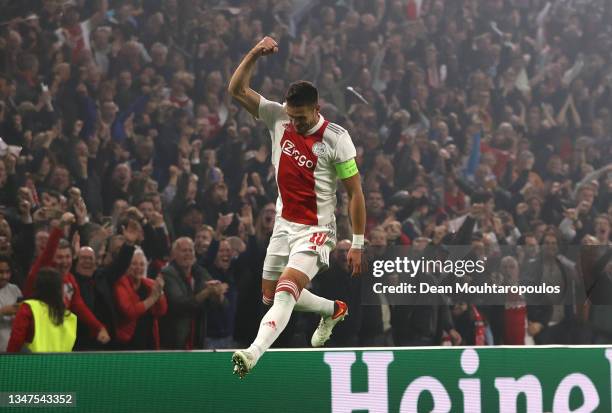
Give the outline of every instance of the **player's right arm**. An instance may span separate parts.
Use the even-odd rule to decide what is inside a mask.
[[[255,46],[247,53],[233,74],[228,87],[229,93],[250,113],[255,117],[259,119],[259,113],[260,95],[250,88],[250,81],[256,60],[261,56],[265,55],[272,54],[278,51],[278,45],[276,41],[270,37],[266,36]]]

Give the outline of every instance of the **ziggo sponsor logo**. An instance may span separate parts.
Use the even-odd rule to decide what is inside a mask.
[[[295,146],[294,143],[286,139],[282,144],[282,152],[287,155],[294,159],[300,167],[304,166],[309,169],[314,169],[314,162],[301,153]]]

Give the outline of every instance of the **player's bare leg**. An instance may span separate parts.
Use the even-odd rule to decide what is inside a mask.
[[[263,304],[267,306],[268,308],[272,306],[274,299],[275,292],[278,280],[272,280],[264,278],[262,280],[262,300]]]
[[[286,326],[297,301],[303,288],[308,284],[309,280],[308,276],[302,272],[293,268],[287,267],[279,279],[275,291],[273,305],[263,318],[260,325],[259,331],[255,340],[248,349],[236,351],[233,355],[232,360],[234,364],[234,373],[243,378],[252,370],[261,356],[272,344],[278,337]]]

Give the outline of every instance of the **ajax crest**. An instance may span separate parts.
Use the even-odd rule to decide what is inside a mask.
[[[314,154],[318,157],[324,156],[326,153],[327,149],[325,144],[321,142],[317,142],[313,144],[312,149],[313,154]]]

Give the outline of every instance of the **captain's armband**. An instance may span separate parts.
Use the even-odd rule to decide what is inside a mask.
[[[340,163],[335,164],[337,174],[340,179],[346,179],[358,174],[358,170],[357,165],[354,158]]]

